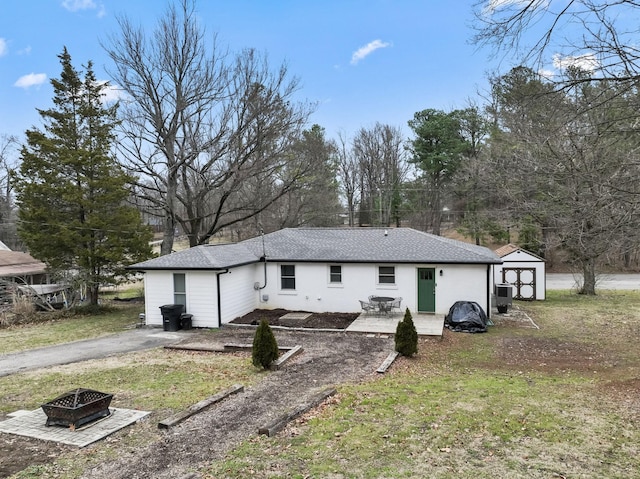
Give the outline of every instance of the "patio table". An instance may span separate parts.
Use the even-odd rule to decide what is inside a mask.
[[[391,309],[389,305],[395,299],[392,297],[377,296],[373,296],[369,298],[370,302],[377,306],[378,312],[388,314]]]

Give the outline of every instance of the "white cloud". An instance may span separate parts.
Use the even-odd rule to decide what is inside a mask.
[[[539,76],[548,80],[552,80],[555,76],[556,74],[553,70],[545,69],[541,69],[537,71]]]
[[[6,41],[4,38],[0,38],[0,57],[6,55],[8,51],[8,46]]]
[[[83,10],[97,10],[97,17],[100,18],[104,17],[106,14],[106,9],[103,3],[98,3],[94,0],[63,0],[61,4],[65,9],[71,12],[75,12]]]
[[[47,79],[47,75],[43,73],[30,73],[19,78],[14,84],[14,86],[22,88],[27,89],[33,86],[38,86],[44,83]]]
[[[72,12],[89,9],[93,9],[98,8],[94,0],[62,0],[62,6],[66,9]]]
[[[392,45],[388,42],[384,42],[378,39],[375,40],[360,48],[352,54],[351,63],[353,65],[357,64],[361,60],[368,56],[376,50],[388,47]]]
[[[102,101],[104,103],[111,103],[120,100],[124,100],[128,98],[123,89],[117,86],[109,84],[103,89],[102,94],[103,94]],[[97,82],[99,85],[103,85],[108,82],[105,80],[101,80]]]
[[[599,67],[599,62],[594,54],[586,54],[577,56],[563,55],[557,53],[553,55],[553,64],[555,68],[562,70],[572,66],[588,72],[592,72]]]

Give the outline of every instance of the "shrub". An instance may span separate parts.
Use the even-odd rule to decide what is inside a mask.
[[[412,319],[412,315],[407,307],[403,320],[398,323],[395,335],[395,350],[402,355],[409,357],[416,353],[418,348],[418,334]]]
[[[270,367],[271,363],[278,358],[279,354],[278,346],[275,338],[267,320],[262,319],[256,331],[253,342],[252,353],[252,362],[254,366],[266,369]]]

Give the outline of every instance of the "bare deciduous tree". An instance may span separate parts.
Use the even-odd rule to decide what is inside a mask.
[[[338,185],[336,175],[337,165],[335,144],[325,138],[325,129],[316,124],[309,129],[304,131],[300,140],[293,145],[290,154],[292,158],[286,168],[287,173],[299,178],[297,188],[284,195],[270,208],[264,212],[275,220],[273,228],[268,228],[264,219],[261,223],[269,230],[280,229],[286,227],[311,226],[335,226],[338,222],[341,208]],[[301,165],[308,172],[301,178],[297,170]]]
[[[629,239],[637,237],[640,215],[640,188],[636,179],[640,175],[639,166],[640,140],[633,132],[634,96],[601,81],[587,82],[583,72],[574,72],[583,76],[582,81],[571,89],[533,96],[534,91],[539,93],[553,88],[531,70],[520,68],[494,82],[500,129],[493,134],[491,144],[493,157],[504,164],[497,171],[505,179],[503,189],[517,214],[535,219],[541,227],[553,234],[583,275],[582,294],[595,294],[596,276],[602,257],[612,248],[620,248],[627,244]]]
[[[552,62],[557,66],[564,67],[570,65],[592,72],[591,79],[604,79],[619,82],[634,82],[640,74],[640,51],[637,46],[640,31],[636,20],[640,9],[640,3],[635,0],[571,0],[567,1],[551,0],[504,1],[483,0],[476,3],[475,12],[478,20],[475,38],[476,43],[494,46],[496,53],[503,52],[519,55],[519,64],[544,68]],[[583,82],[585,78],[573,78],[573,82]]]
[[[405,179],[408,169],[404,140],[400,129],[392,126],[376,123],[371,129],[361,128],[353,139],[353,154],[359,165],[360,182],[359,189],[361,195],[360,202],[360,224],[374,224],[390,226],[392,221],[398,226],[401,220],[399,209],[401,185]]]
[[[13,195],[13,185],[10,179],[10,173],[17,167],[18,157],[19,140],[15,135],[0,135],[0,238],[9,248],[16,249],[20,244],[17,234],[17,230],[15,222],[16,218],[16,213]]]
[[[354,155],[348,140],[344,133],[340,133],[337,142],[336,147],[338,162],[338,175],[343,195],[346,202],[349,226],[355,226],[355,217],[357,209],[359,206],[360,180],[360,166]]]
[[[249,48],[232,57],[217,44],[215,35],[207,37],[197,21],[194,0],[182,0],[178,8],[170,6],[151,36],[124,17],[119,18],[120,34],[112,37],[106,49],[116,66],[111,76],[127,95],[120,152],[124,162],[138,178],[137,191],[143,202],[155,205],[151,210],[162,214],[164,232],[161,254],[171,253],[176,228],[180,226],[187,235],[191,246],[205,243],[221,229],[255,216],[289,191],[297,187],[297,179],[307,171],[302,164],[295,175],[282,175],[289,158],[286,153],[299,137],[313,106],[292,100],[299,85],[298,78],[291,78],[285,65],[275,70],[270,68],[266,57]]]

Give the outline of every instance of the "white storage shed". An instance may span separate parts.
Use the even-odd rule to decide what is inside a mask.
[[[508,244],[494,251],[502,259],[503,263],[494,265],[494,283],[499,284],[511,284],[513,287],[513,299],[522,300],[544,300],[546,291],[546,282],[545,277],[546,271],[545,264],[545,260],[540,257],[513,244]]]

